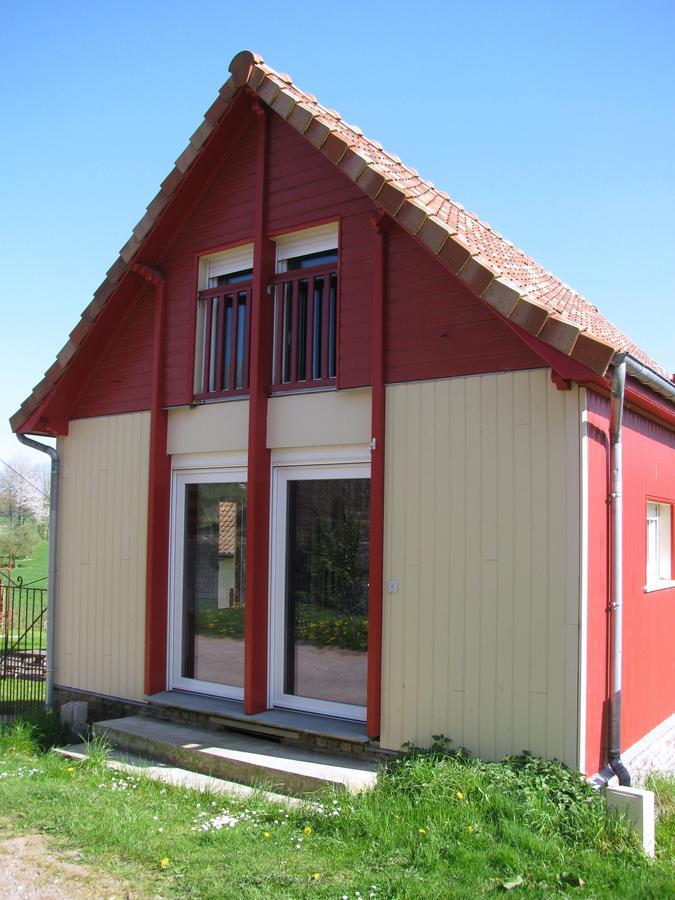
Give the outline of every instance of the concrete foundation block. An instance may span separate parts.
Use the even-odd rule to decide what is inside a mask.
[[[69,701],[61,705],[59,712],[62,724],[67,725],[75,735],[87,736],[89,732],[89,727],[87,723],[88,713],[88,703],[85,701]]]
[[[653,792],[636,788],[617,786],[619,787],[607,787],[605,792],[608,809],[614,810],[626,816],[627,820],[640,837],[645,853],[652,858],[655,853],[655,809]]]

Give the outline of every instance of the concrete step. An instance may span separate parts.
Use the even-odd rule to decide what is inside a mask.
[[[204,728],[186,726],[142,716],[133,716],[95,723],[93,730],[95,735],[106,739],[115,747],[173,764],[185,769],[278,793],[296,795],[311,793],[327,786],[354,793],[373,787],[377,778],[377,765],[373,762],[330,755],[229,731],[214,731]]]
[[[329,749],[332,745],[337,752],[349,752],[357,747],[364,753],[381,753],[379,746],[370,741],[366,734],[365,723],[321,715],[311,714],[293,710],[273,708],[257,714],[245,714],[242,702],[195,693],[172,690],[153,695],[148,698],[148,705],[166,717],[183,724],[186,720],[176,716],[185,715],[198,717],[204,720],[186,721],[190,724],[218,727],[247,732],[311,746],[307,738],[319,739],[318,748]]]
[[[290,796],[264,791],[256,791],[253,787],[188,770],[135,754],[131,754],[120,750],[111,749],[106,756],[106,763],[109,768],[129,774],[146,777],[176,787],[215,794],[224,794],[243,799],[249,799],[255,794],[276,805],[282,804],[290,808],[302,807],[306,801]],[[55,748],[51,751],[67,759],[80,762],[88,758],[91,749],[87,744],[81,743]]]

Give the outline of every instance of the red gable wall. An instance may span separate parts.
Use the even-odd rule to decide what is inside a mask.
[[[386,380],[392,382],[439,378],[449,376],[542,367],[543,363],[492,311],[473,296],[465,286],[438,263],[412,237],[393,226],[388,242],[386,329]]]
[[[675,708],[675,658],[672,642],[675,631],[675,588],[649,592],[644,591],[646,576],[646,503],[649,496],[675,502],[675,433],[626,409],[622,432],[624,476],[624,560],[622,750],[628,748],[672,713]],[[588,442],[588,511],[589,515],[587,705],[586,773],[592,774],[602,768],[606,761],[605,737],[608,667],[607,607],[608,603],[608,507],[609,401],[590,390],[588,396],[589,437]]]
[[[542,366],[542,362],[503,323],[410,237],[392,224],[388,248],[387,381],[401,381]],[[369,384],[374,233],[370,221],[376,210],[373,202],[340,171],[281,119],[273,115],[270,122],[267,211],[270,235],[340,218],[340,285],[338,378],[341,389]],[[252,239],[256,162],[255,120],[251,114],[238,140],[157,265],[165,273],[167,284],[166,366],[164,376],[164,405],[189,403],[192,389],[191,358],[198,255]],[[150,395],[152,294],[145,291],[107,350],[73,410],[72,418],[148,408]]]

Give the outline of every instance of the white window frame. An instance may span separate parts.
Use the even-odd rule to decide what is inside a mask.
[[[169,690],[176,689],[236,700],[243,700],[243,687],[204,681],[182,676],[181,671],[182,660],[183,618],[182,612],[183,594],[185,513],[185,488],[187,484],[222,483],[247,483],[247,467],[243,465],[214,468],[206,465],[202,467],[174,468],[172,474],[170,542],[169,603],[167,682]]]
[[[199,256],[197,293],[209,289],[209,279],[253,268],[253,242],[231,248]],[[196,296],[197,309],[195,320],[195,350],[193,380],[193,391],[196,395],[201,392],[202,375],[204,366],[205,338],[204,311]]]
[[[648,499],[646,510],[646,580],[645,591],[649,592],[675,586],[675,581],[673,577],[673,503]]]
[[[311,480],[331,478],[371,478],[370,460],[359,444],[343,448],[326,448],[325,453],[309,447],[303,452],[291,451],[274,453],[272,471],[270,549],[269,681],[269,706],[362,721],[366,721],[366,707],[286,694],[284,690],[286,540],[287,504],[287,485],[289,480],[301,479]]]
[[[248,269],[253,269],[253,242],[231,248],[213,253],[200,256],[199,261],[199,278],[198,291],[209,289],[209,279]]]
[[[339,252],[339,222],[334,222],[282,234],[273,238],[276,244],[276,273],[286,272],[288,259],[315,253],[333,251]]]

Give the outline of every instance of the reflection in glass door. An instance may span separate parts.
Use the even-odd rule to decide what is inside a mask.
[[[277,526],[279,530],[276,559],[274,651],[275,684],[274,699],[277,705],[361,719],[365,717],[367,669],[369,535],[370,483],[367,467],[359,466],[338,470],[325,467],[279,470],[277,481]]]
[[[238,698],[243,696],[244,653],[246,486],[239,472],[222,473],[185,473],[177,476],[175,496],[174,640],[173,669],[173,686]],[[225,480],[229,476],[239,480]]]

